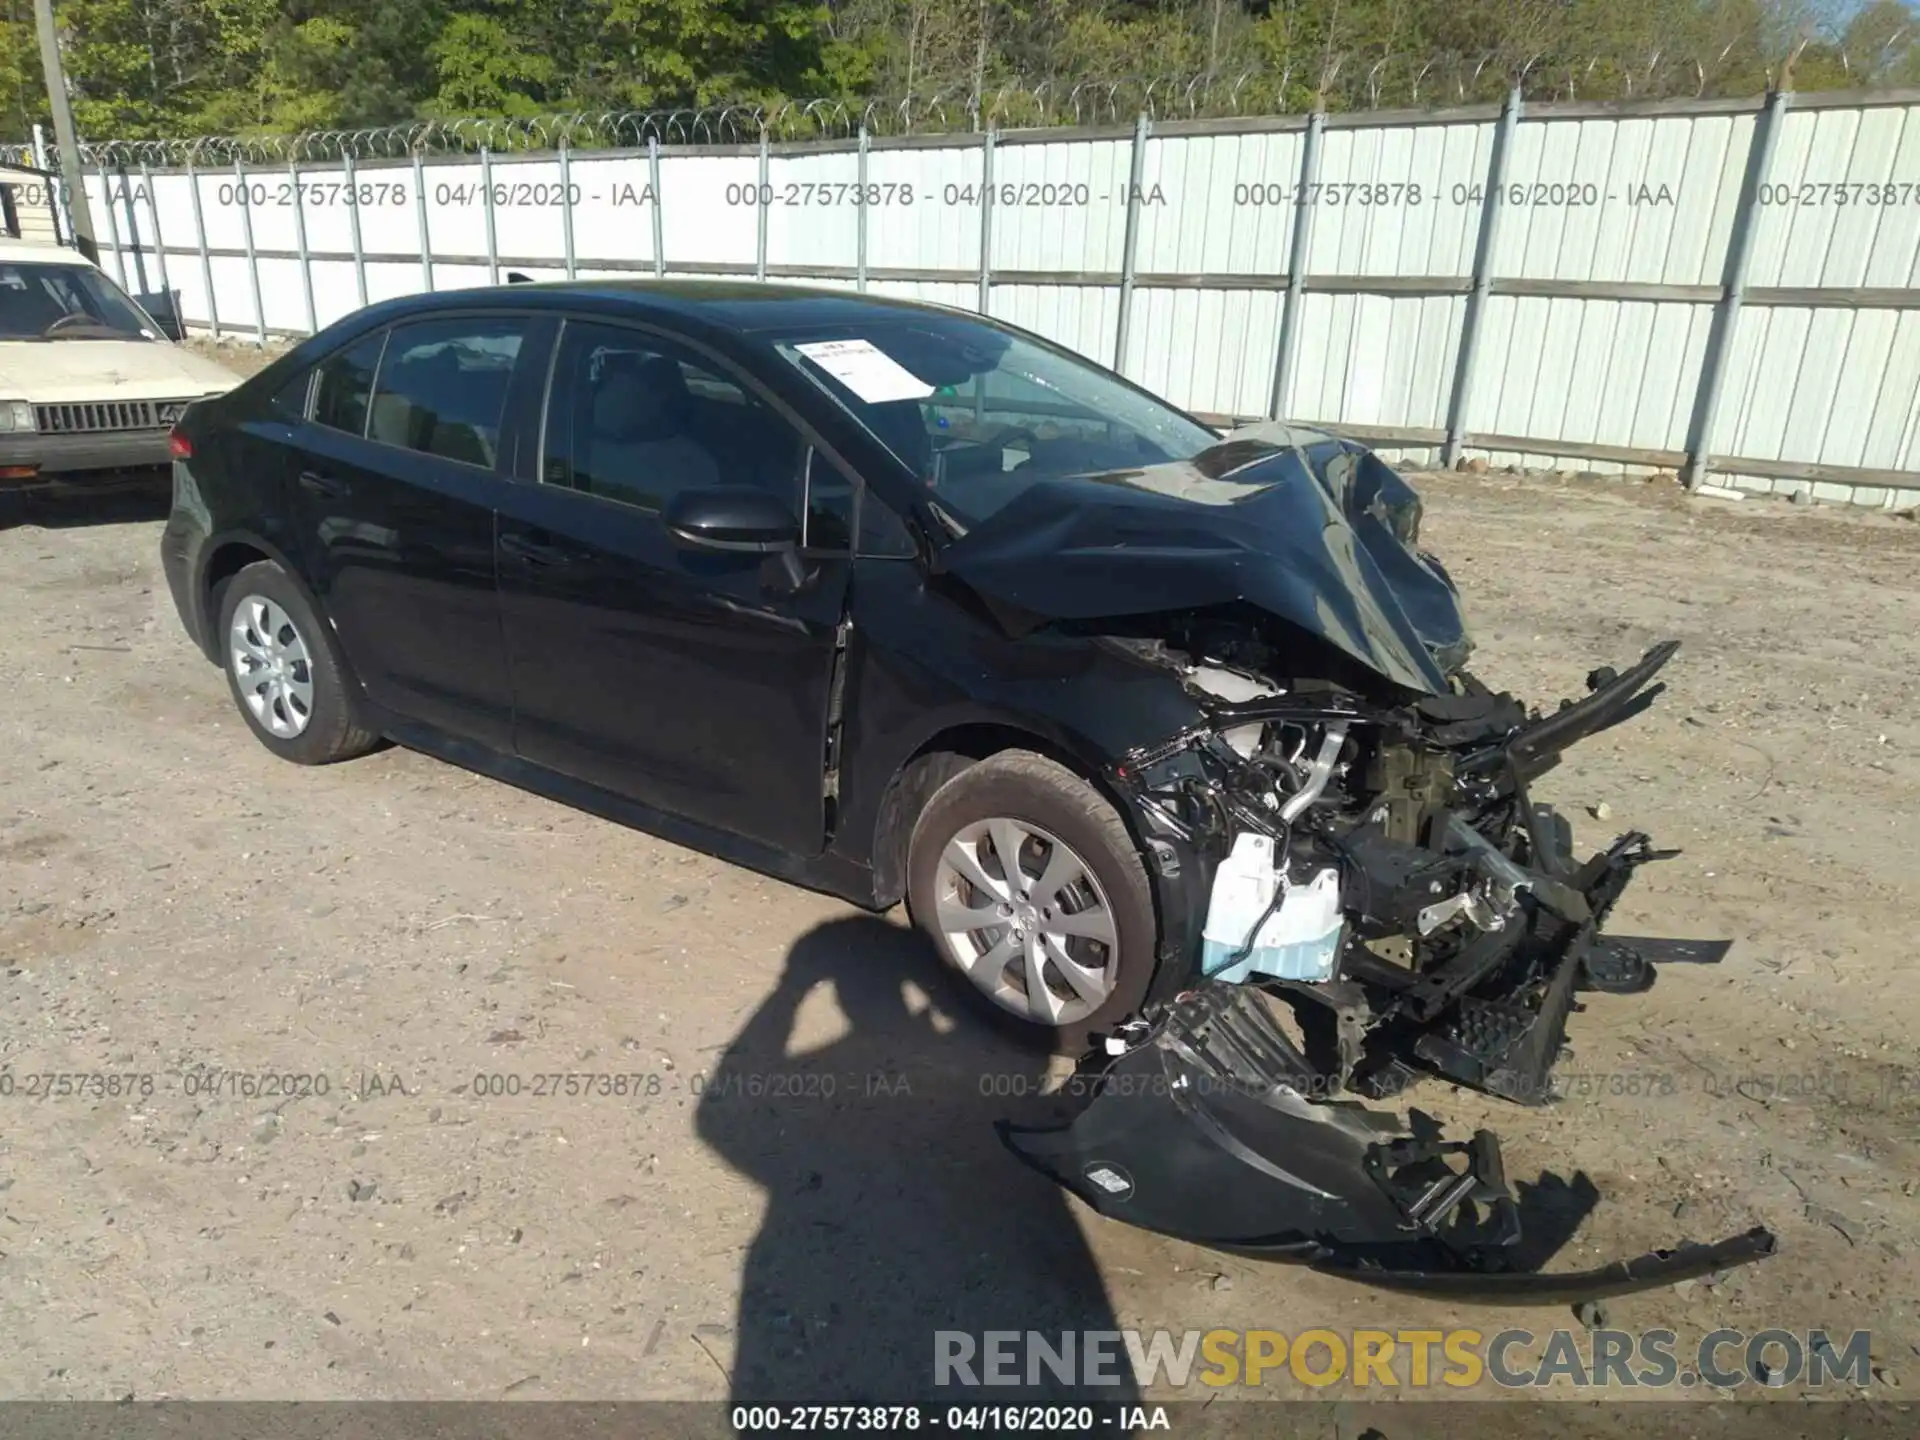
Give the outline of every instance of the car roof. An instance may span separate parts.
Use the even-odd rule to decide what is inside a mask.
[[[382,305],[383,317],[390,322],[439,310],[494,305],[575,310],[584,308],[631,317],[678,321],[743,334],[772,330],[792,330],[931,315],[985,320],[972,312],[835,288],[790,286],[749,280],[601,279],[521,283],[414,295]]]
[[[80,253],[66,246],[0,236],[0,260],[11,263],[32,262],[55,264],[90,264]]]

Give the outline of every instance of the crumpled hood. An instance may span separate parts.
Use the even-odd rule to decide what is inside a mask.
[[[1472,649],[1457,593],[1443,567],[1417,549],[1421,505],[1415,491],[1378,457],[1357,443],[1303,427],[1269,424],[1239,430],[1189,460],[1141,469],[1037,482],[943,550],[943,567],[991,602],[999,613],[1022,612],[1033,625],[1145,614],[1246,602],[1326,641],[1399,686],[1423,693],[1447,693],[1447,676]]]

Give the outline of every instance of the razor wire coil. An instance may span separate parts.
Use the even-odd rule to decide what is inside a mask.
[[[80,146],[83,166],[100,169],[260,166],[451,155],[584,149],[785,143],[1001,129],[1130,125],[1140,115],[1160,121],[1394,108],[1433,108],[1496,101],[1516,86],[1532,101],[1686,99],[1788,86],[1793,65],[1809,44],[1804,38],[1792,52],[1763,65],[1756,85],[1754,61],[1730,45],[1712,55],[1681,55],[1657,48],[1640,55],[1518,56],[1509,53],[1415,56],[1331,52],[1260,68],[1181,75],[1020,79],[982,86],[956,84],[892,96],[725,103],[641,110],[419,120],[383,126],[239,135],[87,142]],[[1834,53],[1852,89],[1883,83],[1901,42],[1915,37],[1902,30],[1869,54]],[[31,165],[32,146],[0,144],[0,163]]]

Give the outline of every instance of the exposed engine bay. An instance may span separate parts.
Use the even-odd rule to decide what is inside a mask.
[[[1552,1075],[1582,994],[1633,995],[1653,986],[1661,963],[1719,961],[1727,944],[1606,936],[1603,923],[1638,867],[1669,856],[1636,831],[1581,861],[1567,821],[1529,791],[1570,745],[1644,711],[1678,643],[1658,644],[1626,671],[1595,670],[1586,695],[1544,715],[1452,668],[1447,692],[1395,698],[1373,683],[1286,675],[1256,631],[1199,619],[1115,643],[1178,671],[1206,722],[1127,757],[1108,778],[1133,799],[1155,853],[1173,842],[1215,865],[1198,982],[1108,1037],[1078,1070],[1080,1110],[1064,1128],[1001,1127],[1010,1147],[1107,1215],[1219,1248],[1297,1259],[1379,1284],[1519,1302],[1606,1296],[1708,1273],[1770,1254],[1775,1241],[1764,1229],[1569,1275],[1540,1269],[1571,1232],[1568,1216],[1534,1218],[1509,1188],[1494,1135],[1448,1141],[1432,1118],[1370,1108],[1431,1077],[1530,1107],[1553,1101]]]

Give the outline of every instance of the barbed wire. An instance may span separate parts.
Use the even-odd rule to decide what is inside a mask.
[[[1018,80],[978,87],[961,83],[889,97],[745,102],[649,110],[423,120],[386,126],[273,134],[91,142],[80,145],[82,163],[90,168],[258,165],[492,152],[736,144],[828,140],[1054,126],[1083,127],[1132,123],[1138,115],[1158,120],[1408,108],[1435,108],[1497,100],[1517,85],[1529,100],[1708,98],[1790,87],[1793,67],[1811,42],[1803,39],[1791,53],[1770,60],[1737,43],[1703,56],[1655,49],[1640,55],[1517,56],[1509,52],[1420,56],[1327,53],[1256,69],[1177,76]],[[1865,55],[1829,45],[1820,57],[1849,89],[1880,85],[1920,36],[1909,27]],[[0,144],[0,163],[33,164],[31,146]]]

